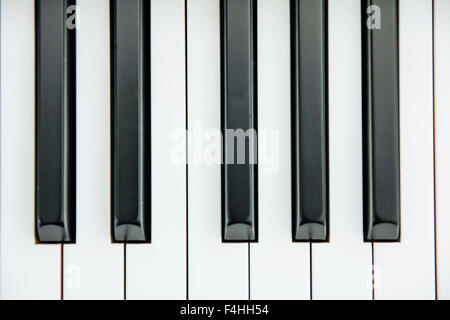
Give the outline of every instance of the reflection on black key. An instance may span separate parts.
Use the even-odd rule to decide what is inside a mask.
[[[36,188],[35,192],[36,202],[36,236],[38,241],[42,243],[68,243],[75,242],[75,194],[76,190],[75,161],[76,142],[75,138],[76,103],[75,94],[76,90],[75,49],[75,29],[70,30],[66,25],[67,11],[70,5],[75,5],[76,0],[36,0],[35,4],[36,14]]]
[[[150,156],[150,62],[150,0],[110,0],[111,34],[111,91],[112,107],[111,111],[112,143],[112,236],[113,242],[150,242],[151,161]]]
[[[222,106],[222,132],[224,136],[224,164],[222,168],[222,210],[223,242],[244,242],[257,241],[257,161],[256,157],[257,149],[256,133],[257,127],[256,53],[256,0],[221,0],[221,24]]]
[[[292,132],[292,199],[293,221],[293,241],[326,241],[328,237],[328,158],[328,127],[327,122],[328,106],[327,71],[327,0],[291,0],[291,52],[292,74],[292,110],[291,114]]]
[[[362,4],[363,90],[363,135],[364,165],[364,237],[366,241],[399,241],[400,229],[400,179],[399,156],[399,102],[398,49],[398,0],[364,0]]]

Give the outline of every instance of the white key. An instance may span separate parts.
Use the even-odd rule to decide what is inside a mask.
[[[123,245],[112,245],[110,233],[111,210],[110,205],[110,64],[109,25],[109,0],[78,0],[80,27],[77,31],[77,238],[77,243],[73,245],[64,245],[64,299],[123,299],[124,287],[124,279]]]
[[[258,5],[258,96],[259,190],[259,242],[251,245],[251,273],[251,298],[256,300],[263,299],[293,299],[297,300],[310,298],[310,275],[309,244],[292,243],[291,192],[290,112],[291,108],[290,87],[290,21],[289,0],[259,0]]]
[[[36,245],[35,240],[34,198],[35,186],[34,154],[35,104],[35,8],[33,0],[2,0],[1,5],[1,167],[0,266],[0,299],[59,299],[61,292],[61,251],[59,245]]]
[[[185,137],[186,110],[185,87],[185,0],[151,0],[151,40],[152,126],[152,224],[151,245],[127,245],[126,262],[126,287],[127,299],[186,299],[186,164],[185,140],[176,138]]]
[[[362,167],[361,62],[361,19],[360,0],[329,0],[329,131],[330,195],[330,244],[312,244],[312,299],[372,299],[372,255],[371,244],[363,243],[362,188]]]
[[[409,0],[399,2],[400,95],[400,131],[401,177],[401,243],[374,244],[374,255],[375,299],[435,299],[434,220],[434,192],[433,131],[432,42],[432,0]]]
[[[436,254],[437,258],[437,263],[438,295],[439,299],[450,299],[450,234],[448,231],[450,224],[450,197],[447,195],[450,190],[450,147],[448,143],[448,138],[450,135],[450,128],[448,124],[450,117],[450,35],[450,0],[435,0],[435,93],[436,149],[436,200],[437,250]]]
[[[220,13],[219,6],[221,1],[201,0],[189,0],[187,12],[188,32],[188,118],[191,137],[188,150],[190,160],[188,184],[189,208],[188,212],[189,230],[189,299],[218,299],[222,300],[233,299],[248,299],[248,244],[222,243],[221,228],[221,169],[220,164],[213,155],[221,156],[221,145],[215,134],[220,132]],[[219,152],[214,153],[214,145]]]

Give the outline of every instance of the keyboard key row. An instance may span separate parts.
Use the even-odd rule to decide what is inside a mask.
[[[111,67],[111,165],[112,204],[111,225],[113,242],[150,242],[151,218],[151,100],[150,3],[144,0],[110,1]],[[61,242],[75,242],[75,173],[76,63],[75,40],[76,28],[71,29],[66,21],[74,1],[38,0],[36,4],[37,83],[36,192],[37,240],[42,243]],[[292,225],[294,241],[327,241],[329,224],[328,123],[328,6],[327,1],[291,0],[291,67],[292,109],[291,113],[292,157]],[[257,1],[223,0],[221,4],[221,97],[223,148],[222,196],[223,242],[252,242],[258,240],[258,218],[257,65]],[[366,241],[398,241],[400,230],[398,71],[398,1],[376,3],[368,2],[362,6],[363,45],[362,56],[363,69],[364,221]],[[383,12],[383,28],[366,23],[378,18],[367,17],[374,6]]]
[[[432,140],[432,11],[431,0],[400,1],[399,52],[401,98],[400,103],[402,237],[400,243],[371,245],[363,242],[361,92],[361,2],[354,0],[329,1],[328,15],[329,89],[329,188],[330,206],[328,243],[293,243],[291,217],[291,152],[289,142],[279,146],[280,170],[274,175],[258,175],[258,243],[223,244],[220,201],[220,166],[175,166],[170,162],[172,132],[202,121],[205,127],[220,128],[220,1],[189,0],[185,11],[184,0],[152,0],[152,70],[152,137],[152,191],[152,244],[111,245],[111,162],[110,39],[109,0],[78,0],[82,15],[81,27],[77,32],[77,152],[76,245],[35,245],[33,213],[34,173],[34,2],[27,0],[1,0],[2,91],[2,173],[0,284],[2,298],[59,298],[62,291],[64,299],[91,298],[174,298],[256,298],[316,299],[335,298],[371,299],[375,283],[375,298],[411,297],[435,298],[434,260]],[[290,141],[290,51],[289,0],[258,0],[258,130],[279,129],[281,141]],[[445,217],[445,138],[445,102],[446,65],[444,60],[448,31],[446,1],[436,0],[436,77],[437,117],[437,147],[438,203],[438,281],[440,297],[445,297],[447,280]],[[186,152],[193,153],[189,144]]]

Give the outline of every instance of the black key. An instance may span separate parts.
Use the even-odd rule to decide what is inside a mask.
[[[75,5],[76,0],[36,0],[35,4],[36,16],[35,20],[36,26],[36,173],[35,207],[36,221],[36,236],[38,241],[42,243],[75,243],[76,185],[76,172],[75,168],[76,152],[76,69],[75,65],[76,31],[67,27],[66,22],[68,17],[67,10],[69,6]]]
[[[222,110],[222,131],[224,138],[224,164],[222,168],[222,212],[223,242],[244,242],[257,241],[257,215],[258,209],[257,202],[257,174],[258,170],[256,157],[257,151],[256,131],[257,127],[257,86],[256,43],[257,39],[256,30],[256,0],[221,0],[221,28]]]
[[[291,29],[292,101],[291,123],[292,137],[292,191],[293,241],[326,241],[328,237],[329,187],[328,174],[328,94],[327,63],[328,57],[327,38],[328,0],[291,0]]]
[[[110,0],[111,35],[111,93],[112,107],[111,111],[112,143],[112,236],[113,242],[150,242],[151,220],[151,147],[150,80],[150,0]]]
[[[362,4],[362,24],[363,94],[363,156],[364,178],[364,240],[369,241],[398,241],[400,234],[400,179],[399,146],[399,73],[398,50],[398,0],[364,0]]]

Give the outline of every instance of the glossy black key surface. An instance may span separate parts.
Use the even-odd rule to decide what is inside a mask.
[[[111,112],[112,124],[112,236],[113,242],[150,242],[151,179],[150,102],[150,0],[110,0],[111,38],[111,93],[112,107]]]
[[[327,48],[327,9],[327,0],[291,0],[291,46],[292,82],[291,86],[292,106],[291,114],[292,146],[292,193],[293,241],[326,241],[328,237],[328,213],[329,209],[328,174],[328,123]]]
[[[70,6],[75,5],[76,0],[36,0],[35,5],[36,19],[36,125],[36,187],[35,191],[36,239],[42,243],[66,243],[75,242],[76,178],[75,168],[76,152],[75,130],[76,110],[76,70],[75,66],[76,30],[67,28],[66,21],[68,17],[67,10]]]
[[[398,0],[367,0],[362,2],[363,92],[363,136],[364,200],[364,240],[369,241],[398,241],[400,236],[400,179],[399,146],[399,79],[398,44]]]
[[[221,29],[222,101],[222,131],[224,138],[224,163],[222,167],[222,234],[224,242],[244,242],[257,241],[257,161],[256,157],[257,149],[256,132],[257,128],[256,45],[257,38],[256,31],[256,0],[221,0]]]

